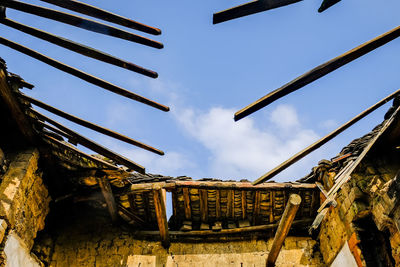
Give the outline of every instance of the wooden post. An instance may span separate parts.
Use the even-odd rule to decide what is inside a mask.
[[[161,238],[162,245],[167,249],[170,245],[170,240],[168,226],[165,201],[162,190],[165,190],[160,186],[159,185],[154,187],[153,195],[156,214],[157,220],[158,225]]]
[[[267,259],[266,267],[271,267],[275,266],[275,263],[280,251],[284,241],[289,231],[296,214],[301,202],[301,197],[296,194],[291,194],[290,196],[284,212],[282,216],[277,230],[274,238],[272,246]]]
[[[117,221],[118,218],[117,213],[117,207],[111,187],[106,175],[101,177],[97,178],[99,186],[106,202],[111,218],[113,222]]]
[[[191,220],[191,211],[190,202],[189,189],[187,188],[182,188],[184,199],[185,218],[187,220]]]

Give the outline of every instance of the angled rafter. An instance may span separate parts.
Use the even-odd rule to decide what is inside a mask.
[[[102,193],[108,208],[111,218],[113,222],[116,222],[118,218],[118,211],[116,203],[112,189],[110,184],[106,175],[101,175],[101,177],[97,177],[97,180]]]
[[[161,34],[161,30],[135,21],[107,11],[101,9],[76,0],[40,0],[45,2],[65,8],[77,12],[104,20],[113,23],[133,29],[137,30],[151,34],[157,35]]]
[[[158,76],[157,72],[150,70],[144,68],[130,62],[117,58],[113,56],[87,46],[77,43],[65,38],[31,27],[17,22],[6,18],[0,19],[0,23],[36,37],[41,39],[52,43],[75,52],[95,59],[101,61],[135,72],[145,75],[152,78],[157,78]]]
[[[59,129],[63,132],[65,132],[68,136],[72,136],[76,142],[104,156],[113,160],[119,164],[123,165],[131,169],[143,174],[145,173],[145,168],[138,164],[110,150],[77,133],[64,126],[57,122],[34,110],[30,110],[30,112],[41,120],[46,121]],[[39,121],[38,123],[42,126],[47,128],[51,130],[53,127],[49,125]]]
[[[159,42],[125,31],[102,23],[87,19],[74,15],[58,11],[51,9],[25,3],[13,0],[1,0],[1,6],[18,10],[19,11],[32,14],[38,16],[57,21],[74,26],[91,31],[130,41],[138,43],[159,49],[163,48],[163,44]]]
[[[372,106],[362,112],[338,128],[301,151],[296,154],[276,167],[253,182],[254,185],[256,185],[266,181],[270,179],[296,162],[306,156],[326,143],[354,124],[371,113],[372,112],[400,94],[400,89],[386,97]]]
[[[88,82],[110,91],[115,93],[148,105],[154,107],[163,111],[169,111],[169,107],[165,106],[141,96],[101,79],[86,73],[82,71],[62,63],[44,55],[37,52],[29,48],[16,43],[4,38],[0,37],[0,43],[11,48],[27,55],[43,62],[51,66],[70,74]]]
[[[243,4],[226,10],[213,14],[213,24],[215,24],[242,17],[253,14],[272,9],[292,4],[303,0],[273,0],[275,1],[267,0],[255,0],[248,3]]]
[[[273,91],[251,104],[235,113],[234,120],[237,121],[257,111],[275,101],[293,92],[339,68],[368,53],[385,44],[399,37],[400,35],[400,26],[395,28],[363,44],[315,68],[277,89]]]
[[[101,126],[99,126],[90,122],[77,117],[60,110],[44,103],[38,100],[23,94],[20,94],[20,97],[35,105],[61,117],[85,127],[106,135],[133,145],[152,152],[160,155],[164,155],[164,152],[150,146],[118,133],[110,130]]]

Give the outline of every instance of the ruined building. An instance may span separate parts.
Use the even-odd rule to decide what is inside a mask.
[[[214,179],[193,180],[189,177],[174,177],[146,174],[143,167],[84,137],[33,109],[35,105],[79,124],[159,154],[164,152],[68,114],[28,96],[22,90],[33,86],[8,70],[5,62],[0,60],[0,261],[3,266],[262,266],[400,266],[400,204],[400,173],[400,101],[398,92],[383,100],[380,105],[392,99],[393,103],[382,122],[366,135],[353,141],[330,160],[321,160],[309,175],[294,182],[281,183],[267,182],[270,173],[254,183],[247,181],[222,181]],[[240,119],[285,95],[398,37],[400,29],[396,29],[322,65],[289,83],[237,113],[235,119]],[[0,43],[113,92],[165,111],[169,108],[63,64],[11,41],[0,37]],[[81,53],[154,78],[156,73],[68,41],[6,19],[4,7],[0,7],[1,23]],[[50,11],[12,0],[3,0],[4,6],[59,19],[85,27],[93,21],[79,24],[80,18]],[[107,31],[115,37],[128,39],[161,49],[162,44],[119,31]],[[157,29],[134,23],[133,28],[156,34],[160,33]],[[98,153],[91,156],[77,149],[78,143]],[[339,1],[324,1],[324,9]],[[91,29],[105,29],[99,24],[91,24]],[[172,216],[167,216],[167,207],[172,207]],[[60,1],[67,5],[77,1]],[[86,6],[85,12],[91,13],[91,9]]]

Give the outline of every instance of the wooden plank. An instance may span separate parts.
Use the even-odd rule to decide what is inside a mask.
[[[256,185],[264,182],[272,178],[279,173],[309,154],[328,142],[341,133],[368,115],[400,94],[400,89],[393,93],[378,102],[365,110],[353,118],[330,133],[317,141],[296,154],[273,169],[256,180],[253,184]]]
[[[284,212],[279,223],[279,225],[275,235],[271,249],[269,252],[267,260],[267,267],[274,267],[275,263],[280,251],[284,241],[291,227],[297,211],[298,210],[302,200],[300,196],[296,194],[289,195],[290,196]]]
[[[118,213],[117,207],[113,193],[109,182],[107,178],[107,176],[97,177],[98,183],[100,188],[108,208],[111,218],[113,222],[116,222],[118,218]]]
[[[177,196],[176,192],[172,192],[171,194],[172,202],[173,216],[175,225],[178,221],[178,204]]]
[[[400,35],[400,26],[395,28],[363,44],[331,60],[322,64],[306,73],[298,77],[279,88],[273,91],[251,104],[235,113],[234,118],[237,121],[259,110],[273,102],[293,92],[343,66],[383,45],[399,37]]]
[[[113,160],[119,164],[125,165],[127,167],[140,173],[145,174],[145,168],[142,166],[116,153],[85,137],[55,121],[34,110],[30,110],[31,113],[39,118],[39,119],[44,120],[53,125],[68,135],[67,137],[71,136],[80,144],[92,150]],[[47,128],[52,129],[53,127],[42,122],[38,121],[37,123],[42,125],[42,126]]]
[[[241,191],[241,196],[242,204],[241,202],[242,210],[242,219],[244,220],[247,216],[247,204],[246,191]]]
[[[292,182],[280,183],[266,183],[262,184],[254,185],[250,182],[228,182],[218,181],[214,182],[194,181],[174,181],[174,187],[183,187],[201,189],[208,189],[206,190],[215,189],[219,189],[242,190],[287,190],[291,189],[300,190],[319,190],[315,184],[303,183]]]
[[[269,217],[270,223],[274,222],[274,208],[275,200],[274,202],[275,195],[275,191],[270,191],[270,215]]]
[[[199,190],[200,204],[200,209],[201,221],[204,223],[208,223],[208,195],[207,190],[203,189],[201,189]]]
[[[227,218],[234,218],[234,211],[233,207],[234,201],[234,194],[233,190],[229,190],[227,196]]]
[[[201,230],[187,231],[189,232],[183,231],[169,231],[170,236],[182,237],[197,236],[217,236],[222,235],[241,234],[250,232],[265,231],[278,228],[279,223],[274,223],[276,224],[272,224],[253,226],[245,227],[241,228],[227,229],[221,229],[220,231],[206,230]],[[313,220],[309,218],[308,219],[300,220],[293,221],[292,227],[302,227],[307,226],[311,224]],[[135,233],[139,235],[148,236],[155,236],[159,235],[159,231],[136,231]]]
[[[160,187],[155,187],[153,192],[154,202],[157,220],[158,225],[162,244],[167,249],[170,245],[170,241],[168,225],[167,217],[166,212],[166,205],[164,199],[163,193],[163,189]]]
[[[216,220],[220,220],[221,218],[221,205],[220,190],[216,190]]]
[[[191,220],[191,211],[190,202],[189,189],[187,188],[182,188],[184,200],[185,215],[185,219],[187,220]]]
[[[276,0],[272,1],[268,0],[255,0],[248,3],[243,4],[226,10],[218,12],[213,14],[213,24],[216,24],[245,16],[254,14],[268,10],[288,5],[298,2],[303,0]]]
[[[261,202],[261,191],[256,191],[255,193],[253,209],[253,225],[257,225],[259,222],[259,217]]]
[[[0,68],[0,96],[2,100],[7,107],[10,113],[18,127],[18,128],[27,141],[31,143],[34,143],[36,139],[36,136],[32,127],[28,119],[23,111],[20,106],[18,100],[14,97],[12,89],[7,82],[7,76],[6,71]]]
[[[147,69],[132,63],[116,57],[110,55],[101,51],[56,35],[25,25],[9,19],[5,18],[0,19],[0,23],[1,23],[30,35],[36,37],[67,49],[80,54],[100,61],[144,75],[153,78],[157,78],[158,76],[157,72]]]
[[[104,80],[94,76],[75,68],[53,59],[29,48],[16,43],[2,37],[0,37],[0,43],[17,51],[36,59],[45,63],[51,66],[83,80],[87,82],[100,87],[114,93],[142,103],[153,107],[163,111],[169,111],[169,107],[163,105],[146,98],[122,88]]]
[[[161,34],[161,30],[157,28],[146,25],[130,19],[124,17],[96,7],[87,4],[79,1],[73,0],[40,0],[42,1],[56,5],[70,10],[78,12],[82,14],[97,18],[113,23],[126,27],[144,32],[155,35]]]
[[[163,44],[145,37],[135,34],[120,29],[106,24],[67,13],[39,6],[21,2],[12,0],[2,0],[1,5],[12,9],[42,17],[81,28],[87,30],[114,37],[137,43],[152,47],[159,49],[163,48]]]
[[[130,210],[134,215],[136,210],[134,199],[134,194],[128,194],[127,197],[128,197],[128,201],[130,206]]]

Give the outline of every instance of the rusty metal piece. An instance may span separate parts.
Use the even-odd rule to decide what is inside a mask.
[[[11,48],[34,58],[43,62],[51,66],[70,74],[88,82],[120,95],[137,101],[148,105],[154,107],[163,111],[169,111],[169,107],[163,105],[131,92],[123,88],[117,86],[106,81],[86,73],[80,70],[67,65],[55,60],[40,53],[29,48],[16,43],[4,38],[0,37],[0,43]]]
[[[268,0],[255,0],[248,3],[243,4],[226,10],[218,12],[213,14],[213,24],[217,24],[223,22],[234,19],[253,14],[272,9],[292,4],[303,0],[276,0],[272,1]]]
[[[126,27],[144,32],[155,35],[161,35],[161,30],[157,28],[146,25],[135,21],[121,16],[101,9],[76,0],[40,0],[45,2],[74,11],[97,18]]]
[[[303,87],[345,65],[385,44],[399,37],[400,35],[400,26],[395,28],[363,44],[331,60],[324,63],[275,90],[235,113],[234,120],[237,121],[261,109],[275,101]]]
[[[0,5],[10,8],[23,12],[32,14],[38,16],[57,21],[77,27],[87,30],[118,38],[141,44],[159,49],[163,48],[163,44],[145,37],[128,32],[105,24],[74,15],[59,11],[34,5],[13,0],[2,0]]]
[[[6,18],[2,19],[0,17],[0,23],[36,37],[41,39],[52,43],[75,52],[95,59],[104,62],[135,72],[145,75],[152,78],[157,78],[158,76],[157,72],[152,71],[118,58],[95,49],[70,40],[32,27],[28,26]]]

